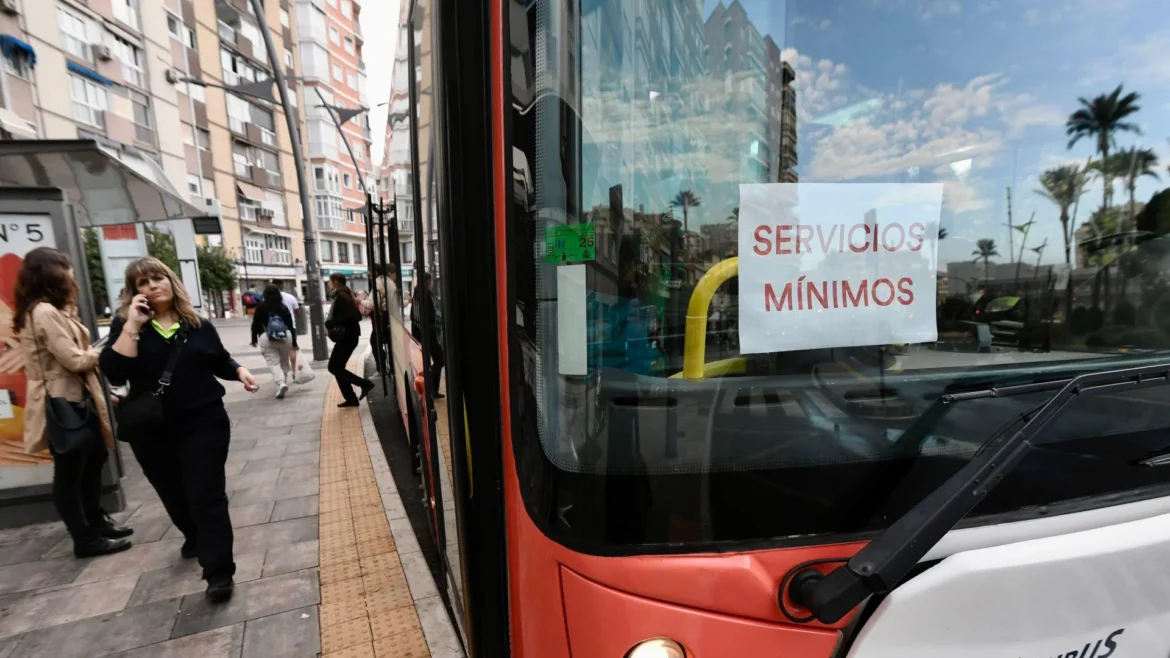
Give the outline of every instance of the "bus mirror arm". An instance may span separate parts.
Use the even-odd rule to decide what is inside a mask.
[[[958,523],[1028,455],[1036,437],[1063,414],[1074,399],[1101,394],[1113,394],[1170,384],[1170,363],[1141,367],[1111,370],[1081,375],[1069,380],[1041,406],[1022,415],[1023,425],[1013,433],[1005,432],[991,437],[972,460],[844,564],[827,573],[809,567],[785,580],[789,600],[813,613],[811,617],[827,624],[835,623],[872,594],[888,592],[898,585],[940,539]],[[784,607],[784,592],[780,592],[781,603]],[[960,399],[978,399],[969,396]]]

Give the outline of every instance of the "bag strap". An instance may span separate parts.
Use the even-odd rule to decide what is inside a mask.
[[[175,341],[172,346],[170,354],[165,369],[160,378],[157,394],[162,395],[167,387],[171,384],[173,373],[179,358],[182,346],[187,337],[187,328],[185,325],[180,328]]]

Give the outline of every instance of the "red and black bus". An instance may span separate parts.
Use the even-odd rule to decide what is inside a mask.
[[[384,196],[396,221],[371,228],[374,259],[401,273],[383,362],[408,442],[417,448],[430,535],[443,554],[441,577],[469,655],[534,657],[769,656],[1165,656],[1170,647],[1170,571],[1162,567],[1170,545],[1170,309],[1163,164],[1170,127],[1166,3],[1052,3],[702,0],[404,0],[394,69]],[[794,310],[761,297],[752,226],[851,225],[863,237],[908,209],[881,195],[855,216],[824,217],[874,187],[920,199],[922,250],[907,266],[918,305],[867,304],[847,307],[792,272],[858,286],[848,256],[808,253],[768,271],[807,291]],[[996,343],[978,315],[944,309],[975,307],[982,289],[1023,299],[1012,346]],[[409,319],[425,274],[434,280],[435,319]],[[446,358],[442,374],[426,366],[439,349]],[[892,266],[881,253],[865,266]]]

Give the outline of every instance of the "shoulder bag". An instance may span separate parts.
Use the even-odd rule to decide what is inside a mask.
[[[118,439],[130,442],[157,430],[164,425],[164,415],[162,398],[171,381],[183,345],[187,336],[187,329],[184,325],[179,331],[171,349],[167,364],[158,382],[158,387],[152,391],[146,391],[135,394],[132,389],[130,397],[120,402],[116,407],[115,413],[118,425]]]
[[[52,452],[57,455],[72,455],[84,452],[102,441],[99,418],[89,393],[84,374],[78,373],[82,386],[82,401],[75,402],[63,397],[49,396],[47,372],[41,346],[36,339],[35,323],[31,311],[29,317],[38,353],[38,360],[42,370],[42,379],[46,388],[45,419],[46,431]],[[46,344],[43,349],[48,349]]]

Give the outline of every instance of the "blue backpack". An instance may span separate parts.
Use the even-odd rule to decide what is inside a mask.
[[[276,314],[271,314],[268,319],[266,332],[267,336],[270,341],[283,341],[287,339],[288,332],[288,328],[282,318]]]

